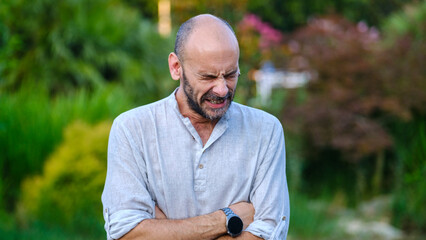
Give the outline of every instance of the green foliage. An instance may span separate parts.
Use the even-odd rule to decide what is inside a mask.
[[[237,21],[241,19],[243,15],[246,10],[246,5],[248,0],[240,0],[236,1],[222,0],[198,1],[199,0],[186,0],[184,1],[172,1],[171,7],[172,15],[173,22],[179,25],[190,18],[196,15],[201,14],[208,13],[213,14],[226,20],[233,26]]]
[[[149,103],[170,94],[176,83],[168,78],[167,55],[172,49],[172,40],[160,37],[152,24],[142,19],[138,13],[127,5],[115,0],[96,0],[92,1],[76,0],[55,1],[51,0],[37,0],[30,3],[22,0],[0,1],[0,110],[0,149],[2,153],[0,161],[0,208],[4,208],[9,212],[13,211],[21,180],[27,175],[39,172],[46,157],[61,139],[63,127],[76,118],[91,122],[114,117],[133,106]]]
[[[396,132],[397,140],[396,150],[397,156],[400,161],[398,179],[398,185],[394,194],[393,219],[393,223],[409,231],[420,232],[426,232],[426,210],[423,205],[426,201],[426,181],[423,180],[426,175],[426,119],[418,117],[413,123],[407,124],[400,124],[394,127]]]
[[[426,22],[426,1],[421,1],[414,4],[405,5],[404,10],[393,14],[383,23],[383,30],[387,37],[389,41],[396,41],[396,39],[402,36],[409,36],[420,41],[426,39],[426,28],[424,23]]]
[[[317,201],[310,199],[303,195],[295,193],[290,195],[291,208],[290,213],[290,223],[289,234],[291,238],[302,239],[342,239],[339,237],[343,236],[343,230],[339,230],[338,221],[333,211],[330,211],[331,207],[327,202]]]
[[[137,99],[142,96],[148,101],[159,95],[163,95],[171,89],[170,81],[164,81],[167,77],[167,56],[172,47],[170,39],[164,39],[157,34],[153,26],[146,21],[142,21],[137,11],[117,0],[65,0],[61,1],[47,0],[40,0],[32,1],[30,5],[26,1],[18,0],[0,2],[0,82],[0,90],[16,90],[28,83],[42,85],[52,94],[67,92],[75,88],[84,87],[90,89],[99,88],[107,82],[121,82],[127,87],[130,94]]]
[[[103,231],[102,228],[103,219],[101,214],[102,210],[100,199],[106,175],[107,142],[111,123],[107,122],[100,123],[94,126],[91,126],[81,122],[75,122],[65,129],[65,134],[64,141],[49,158],[45,163],[42,175],[26,179],[22,186],[21,211],[21,217],[24,221],[37,219],[38,220],[53,225],[57,225],[80,232],[83,235],[97,234]]]
[[[42,164],[45,157],[53,148],[56,142],[60,139],[61,125],[60,115],[51,115],[51,104],[45,94],[34,95],[27,91],[23,91],[16,95],[0,94],[0,151],[2,152],[0,164],[1,177],[0,182],[0,198],[1,208],[5,207],[9,211],[13,210],[13,204],[18,194],[19,186],[21,180],[27,174],[38,170]]]
[[[2,236],[2,240],[30,239],[33,240],[59,240],[57,239],[66,240],[96,240],[105,239],[105,235],[104,232],[98,234],[94,234],[91,236],[80,234],[78,231],[74,232],[68,231],[61,227],[52,227],[40,222],[34,222],[33,224],[23,227],[18,224],[13,216],[2,216],[0,219],[0,235]]]
[[[394,91],[396,96],[404,102],[411,111],[409,121],[390,121],[388,124],[394,136],[395,142],[395,156],[398,161],[396,168],[397,187],[394,193],[393,220],[394,224],[410,232],[426,232],[426,212],[424,206],[426,199],[426,185],[424,179],[426,175],[426,111],[425,107],[426,101],[426,83],[425,79],[426,73],[424,68],[426,45],[425,41],[426,17],[426,1],[421,1],[416,4],[408,5],[400,12],[390,17],[385,23],[385,28],[386,43],[389,47],[383,53],[384,58],[382,62],[388,69],[384,76],[389,77],[399,84],[395,87],[400,91]],[[395,59],[404,59],[404,61],[395,61]]]
[[[91,92],[81,90],[67,96],[61,95],[53,99],[49,98],[46,92],[37,88],[23,89],[13,94],[0,94],[0,150],[1,154],[0,169],[0,209],[4,208],[10,213],[13,209],[18,195],[21,181],[28,175],[40,172],[45,159],[62,139],[62,129],[68,124],[76,119],[82,119],[87,122],[94,123],[104,119],[112,119],[120,113],[134,106],[124,89],[110,86]]]
[[[159,0],[121,0],[126,3],[130,6],[137,9],[137,10],[141,12],[141,15],[145,18],[152,19],[150,20],[158,21],[158,4]]]
[[[263,1],[249,0],[247,4],[247,10],[258,15],[264,20],[272,24],[273,26],[286,32],[292,31],[306,24],[310,18],[328,14],[338,14],[344,16],[352,21],[365,21],[370,25],[378,26],[389,14],[398,9],[408,1],[404,0],[324,0],[320,1],[316,0],[288,0],[284,1],[276,0],[267,0]]]

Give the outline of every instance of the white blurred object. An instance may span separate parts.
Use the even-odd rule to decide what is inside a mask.
[[[260,96],[262,103],[264,104],[268,102],[273,88],[279,88],[279,87],[291,89],[301,87],[307,84],[307,83],[311,78],[310,72],[293,72],[277,69],[275,69],[271,62],[266,62],[260,70],[254,72],[254,78],[256,82],[257,95]]]
[[[403,232],[387,223],[374,221],[372,222],[365,222],[358,220],[354,220],[346,223],[345,229],[348,234],[358,236],[364,236],[365,238],[370,237],[375,237],[372,239],[388,240],[401,239],[403,236]]]

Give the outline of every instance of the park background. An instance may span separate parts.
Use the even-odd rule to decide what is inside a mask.
[[[233,27],[239,40],[241,51],[241,73],[235,101],[271,112],[281,120],[285,133],[287,156],[287,172],[291,203],[290,239],[425,239],[426,227],[426,105],[425,52],[426,2],[417,0],[243,0],[237,1],[215,0],[208,1],[106,0],[9,0],[0,3],[0,239],[105,239],[100,198],[105,178],[107,140],[112,120],[124,111],[168,96],[178,84],[168,74],[167,57],[172,50],[177,27],[188,18],[198,13],[211,13],[228,20]],[[266,66],[292,73],[309,73],[310,79],[307,84],[296,88],[274,88],[266,100],[257,93],[256,71]]]

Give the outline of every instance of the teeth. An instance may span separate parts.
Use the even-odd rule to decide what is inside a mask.
[[[214,104],[218,104],[223,102],[223,100],[219,100],[215,101],[216,100],[210,100],[210,102]]]

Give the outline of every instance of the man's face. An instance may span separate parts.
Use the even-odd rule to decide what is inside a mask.
[[[238,78],[239,72],[238,68],[222,76],[217,77],[213,75],[206,75],[199,79],[194,79],[191,81],[196,83],[191,84],[184,69],[182,67],[182,75],[183,89],[187,99],[188,106],[194,111],[203,117],[212,121],[220,119],[225,114],[233,100],[236,85]],[[215,81],[221,81],[224,83],[219,83],[221,89],[217,92],[214,91],[211,82]]]
[[[184,43],[180,56],[173,54],[169,55],[169,65],[173,79],[180,79],[180,88],[177,93],[182,97],[182,103],[189,112],[185,114],[195,117],[200,116],[205,119],[212,121],[218,120],[225,114],[232,102],[239,75],[239,51],[238,42],[233,32],[224,23],[217,19],[209,17],[201,17],[196,24]]]

